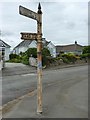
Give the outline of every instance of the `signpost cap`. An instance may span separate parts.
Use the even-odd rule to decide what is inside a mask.
[[[39,1],[38,9],[41,9],[41,6]]]
[[[38,10],[38,14],[42,14],[40,2],[39,1]]]

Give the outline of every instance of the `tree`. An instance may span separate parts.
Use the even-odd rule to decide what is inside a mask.
[[[83,54],[90,53],[90,45],[85,47],[84,46],[83,53]]]
[[[84,46],[83,52],[81,56],[81,58],[85,58],[84,59],[90,58],[90,45],[85,47]]]
[[[29,48],[27,51],[22,54],[22,60],[24,64],[27,63],[25,64],[29,64],[29,57],[31,56],[35,58],[37,58],[37,48]],[[47,48],[43,48],[42,51],[42,64],[45,65],[48,63],[48,56],[51,56],[50,52]]]
[[[45,66],[43,65],[48,65],[49,63],[49,58],[47,57],[51,57],[50,51],[46,48],[43,48],[42,51],[42,65]]]
[[[50,52],[47,48],[43,48],[42,51],[42,56],[51,56]]]
[[[10,54],[9,57],[10,60],[13,59],[17,58],[18,60],[19,56],[20,55],[14,54]]]
[[[76,56],[72,53],[68,53],[66,54],[62,54],[62,58],[64,62],[68,63],[73,62],[71,63],[75,63],[76,59],[77,60]]]
[[[29,48],[25,53],[28,57],[29,58],[31,56],[35,58],[37,58],[37,49],[35,48]]]

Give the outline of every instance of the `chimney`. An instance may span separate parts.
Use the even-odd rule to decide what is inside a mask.
[[[75,44],[77,44],[77,41],[75,41]]]

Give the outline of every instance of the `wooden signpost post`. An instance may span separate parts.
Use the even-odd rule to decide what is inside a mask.
[[[42,15],[41,6],[39,2],[38,9],[37,13],[30,10],[22,6],[19,6],[19,13],[24,16],[28,17],[37,21],[37,33],[21,33],[21,39],[26,40],[37,40],[37,62],[38,60],[37,67],[37,72],[38,76],[37,87],[37,113],[40,113],[41,115],[42,111],[42,51],[41,53],[42,49]]]

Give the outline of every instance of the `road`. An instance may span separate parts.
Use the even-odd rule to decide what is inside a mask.
[[[48,86],[53,85],[57,84],[56,85],[60,83],[60,90],[61,88],[60,93],[61,91],[63,95],[63,91],[68,89],[72,87],[76,84],[77,84],[82,81],[84,80],[88,80],[88,67],[86,66],[80,66],[78,67],[74,67],[61,69],[53,70],[44,71],[43,76],[43,89],[44,89]],[[2,104],[6,104],[8,102],[25,94],[36,89],[37,83],[37,75],[36,73],[32,73],[30,74],[17,75],[9,76],[4,76],[2,82]],[[87,88],[83,88],[87,90],[89,89]],[[63,86],[64,84],[64,88]]]
[[[4,117],[4,114],[3,117],[10,118],[36,118],[40,117],[47,118],[87,118],[88,116],[88,66],[80,66],[76,67],[73,67],[60,69],[54,70],[48,70],[43,72],[43,114],[40,116],[39,117],[36,113],[36,95],[29,97],[31,96],[28,96],[24,98],[9,112],[11,113],[6,113]],[[37,77],[36,73],[30,73],[32,74],[28,74],[9,76],[4,76],[3,79],[3,86],[2,84],[3,92],[3,104],[7,103],[7,102],[25,94],[35,89],[36,89],[37,83]]]

